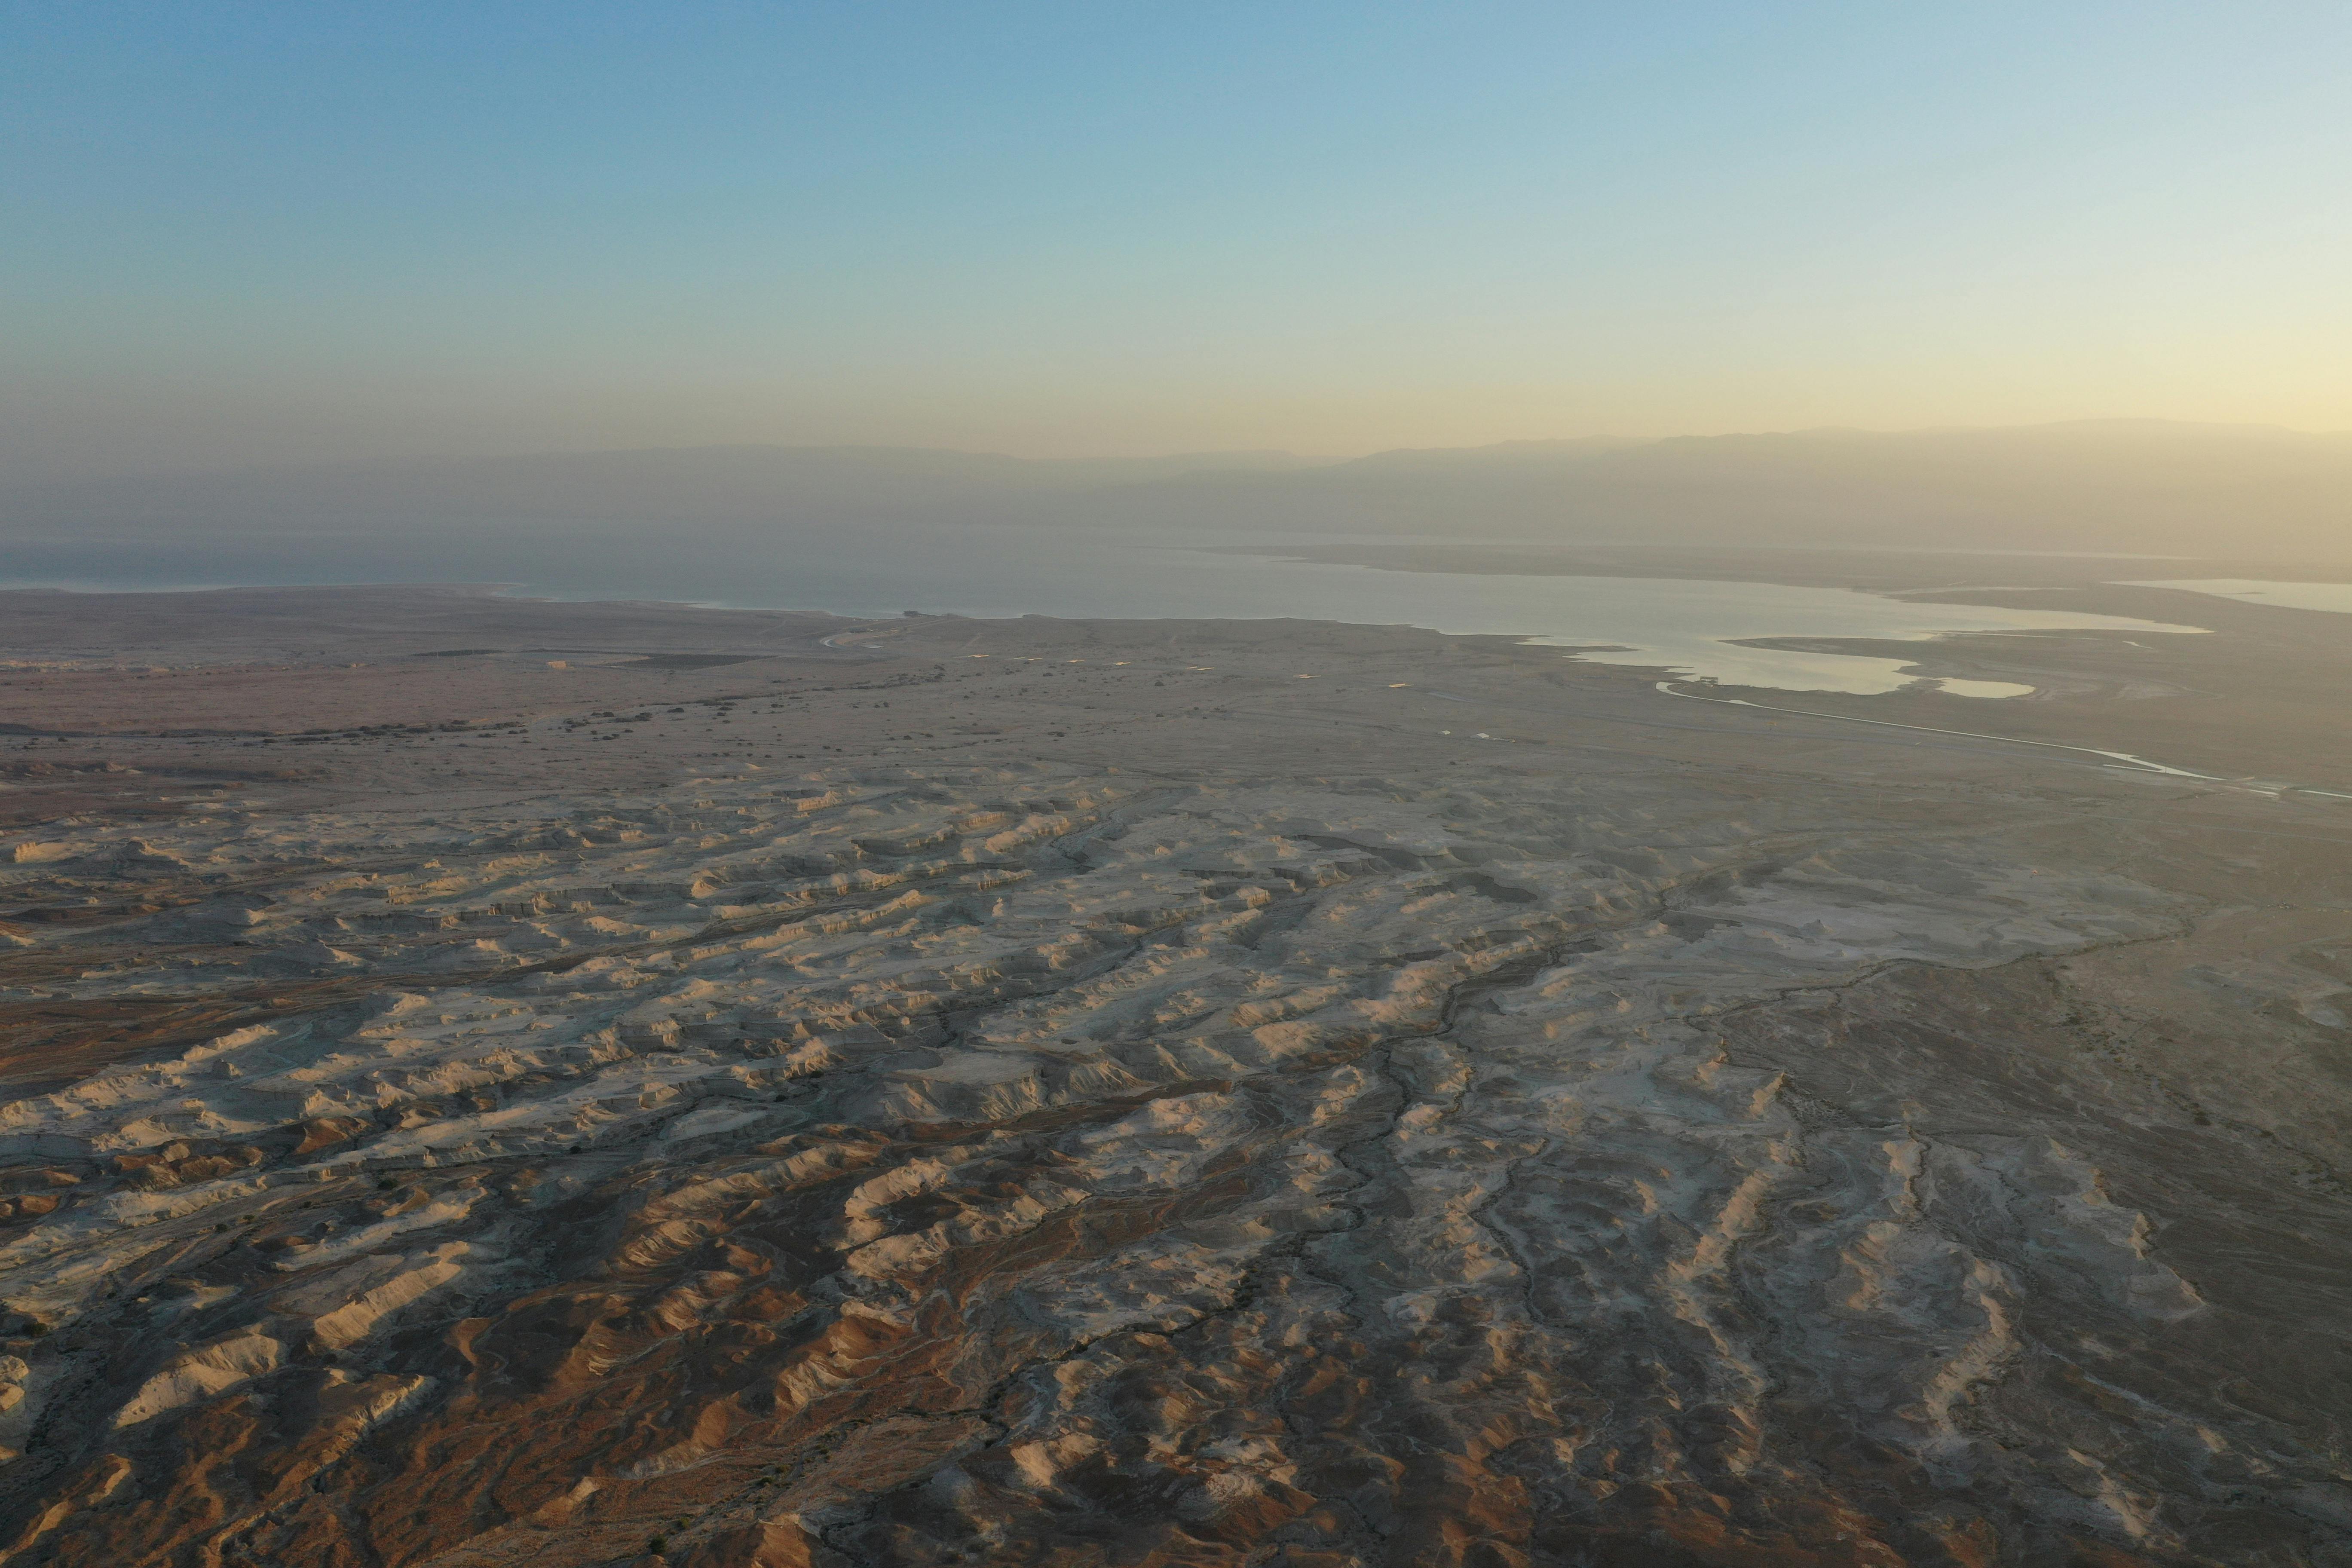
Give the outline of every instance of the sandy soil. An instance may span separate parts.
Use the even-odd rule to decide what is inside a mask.
[[[2044,699],[1800,699],[1802,706],[2137,752],[2227,777],[2189,781],[2004,743],[1673,700],[1647,675],[1490,640],[1304,623],[877,620],[501,600],[474,590],[360,589],[1,599],[0,887],[0,1548],[25,1563],[2350,1563],[2352,803],[2280,786],[2343,784],[2341,736],[2311,719],[2341,652],[2319,626],[2202,600],[2204,660],[2088,639],[1936,649],[1936,672],[2033,680]],[[2184,619],[2171,595],[2075,588],[2084,607]]]

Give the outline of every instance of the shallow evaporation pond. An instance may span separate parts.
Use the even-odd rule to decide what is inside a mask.
[[[2272,606],[2352,614],[2352,584],[2233,579],[2203,579],[2200,580],[2157,580],[2121,582],[2116,585],[2171,589]]]

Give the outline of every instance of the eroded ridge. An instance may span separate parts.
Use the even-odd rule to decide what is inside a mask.
[[[8,1561],[457,1564],[688,1563],[2335,1563],[2352,1517],[2338,1432],[2179,1368],[2242,1337],[2101,1163],[2163,1156],[2026,1081],[2068,1027],[2067,958],[2177,939],[2189,904],[2118,874],[2025,868],[1972,830],[1824,833],[1793,805],[1545,784],[1177,784],[1118,773],[929,768],[416,812],[210,818],[102,829],[22,859],[10,884],[15,1095],[0,1110],[9,1183],[0,1289],[20,1331],[0,1397]]]

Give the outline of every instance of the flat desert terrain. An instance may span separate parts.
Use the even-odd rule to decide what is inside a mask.
[[[0,1562],[343,1568],[995,1564],[1729,1568],[2352,1565],[2352,755],[2341,721],[2352,621],[2153,590],[2058,586],[2048,602],[2213,627],[2209,637],[1990,637],[1895,648],[1945,673],[2035,684],[2020,700],[1658,689],[1659,676],[1496,639],[1305,622],[886,619],[513,600],[452,587],[0,597]]]

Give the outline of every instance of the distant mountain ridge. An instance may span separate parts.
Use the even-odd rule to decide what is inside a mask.
[[[2309,434],[2269,427],[2182,425],[2151,421],[2087,421],[2031,427],[1880,433],[1841,429],[1614,442],[1531,444],[1436,453],[1384,453],[1342,464],[1278,474],[1191,476],[1184,483],[1132,487],[1111,510],[1123,522],[1177,527],[1213,492],[1217,525],[1623,544],[2012,549],[2352,559],[2352,434]]]
[[[2352,435],[2120,419],[2018,427],[1879,432],[1843,429],[1643,439],[1602,437],[1378,453],[1343,461],[1271,452],[1209,453],[1144,458],[1059,460],[908,447],[714,447],[281,468],[218,474],[134,477],[0,489],[0,543],[50,546],[225,535],[321,539],[356,531],[516,531],[589,538],[653,530],[769,537],[803,525],[911,526],[1029,523],[1175,534],[1315,531],[1562,542],[2063,550],[2352,560]]]

